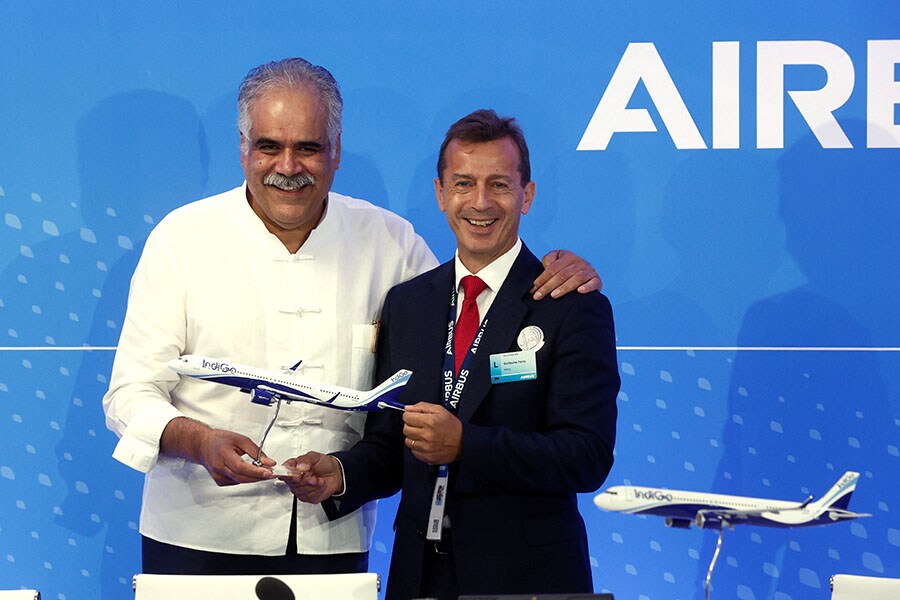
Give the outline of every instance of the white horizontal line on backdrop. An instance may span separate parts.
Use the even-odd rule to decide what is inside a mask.
[[[114,351],[118,347],[112,346],[74,346],[70,347],[60,346],[23,346],[19,347],[15,346],[0,346],[0,351]]]
[[[622,351],[754,351],[769,351],[776,352],[780,351],[795,352],[900,352],[900,347],[801,347],[779,346],[758,346],[740,347],[718,346],[617,346],[617,350]],[[116,346],[0,346],[0,351],[116,351]]]
[[[770,351],[807,352],[899,352],[900,347],[795,347],[783,346],[735,347],[713,346],[700,347],[684,346],[618,346],[616,350],[625,351]]]

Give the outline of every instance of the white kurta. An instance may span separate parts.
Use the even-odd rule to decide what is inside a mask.
[[[104,405],[108,427],[121,437],[113,456],[133,468],[146,472],[140,533],[159,541],[195,549],[239,554],[278,555],[285,552],[292,505],[292,493],[279,480],[218,488],[202,465],[158,455],[159,439],[166,424],[176,416],[188,416],[215,427],[239,432],[258,442],[275,408],[251,404],[249,396],[233,388],[179,376],[166,367],[168,360],[189,352],[270,369],[286,368],[303,359],[298,373],[306,378],[364,390],[373,384],[375,322],[389,287],[436,266],[436,259],[408,222],[366,202],[331,193],[323,220],[296,254],[292,255],[251,210],[244,186],[179,208],[163,219],[150,235],[133,278],[127,312]],[[351,447],[362,435],[365,415],[294,402],[284,406],[265,444],[265,452],[279,463],[310,450],[328,452]],[[374,526],[374,503],[340,520],[329,522],[319,506],[299,503],[297,550],[308,555],[368,551]]]

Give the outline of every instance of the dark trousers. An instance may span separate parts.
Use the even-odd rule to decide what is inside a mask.
[[[449,529],[444,529],[441,542],[426,542],[422,568],[422,581],[420,594],[421,598],[434,598],[440,600],[457,600],[459,593],[459,588]]]
[[[368,552],[322,555],[287,554],[279,556],[239,555],[196,550],[159,542],[143,536],[142,541],[142,573],[164,574],[233,575],[302,574],[328,574],[366,572],[368,568]]]

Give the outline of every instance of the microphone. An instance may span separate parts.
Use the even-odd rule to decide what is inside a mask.
[[[286,583],[279,579],[267,576],[260,579],[255,588],[256,597],[260,600],[295,600],[295,596],[291,589]]]

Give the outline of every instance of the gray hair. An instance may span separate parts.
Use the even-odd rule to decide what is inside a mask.
[[[310,85],[318,91],[327,109],[326,129],[333,156],[336,151],[338,138],[342,129],[342,111],[343,103],[338,84],[330,72],[325,67],[314,65],[303,58],[295,57],[267,63],[254,68],[247,73],[239,88],[238,101],[238,127],[244,138],[241,150],[244,154],[250,149],[248,136],[252,125],[250,114],[250,110],[254,102],[267,92],[279,88],[297,89],[304,85]]]

